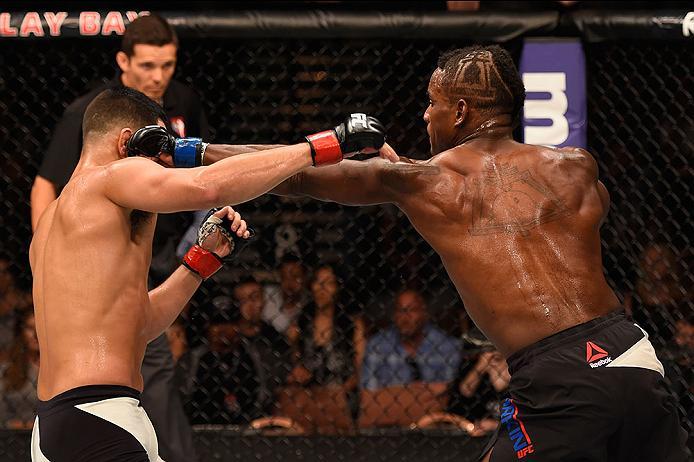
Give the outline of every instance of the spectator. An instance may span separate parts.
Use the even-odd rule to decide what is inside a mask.
[[[363,321],[350,315],[339,299],[339,283],[332,266],[321,266],[316,271],[310,283],[313,300],[301,313],[296,321],[297,339],[295,344],[298,356],[298,361],[288,378],[288,382],[303,385],[316,385],[320,386],[341,385],[347,393],[355,390],[358,383],[357,367],[363,354],[364,336]]]
[[[460,347],[459,342],[428,322],[427,308],[424,300],[419,292],[406,288],[397,295],[393,317],[394,326],[381,331],[368,341],[362,367],[361,388],[368,390],[375,390],[386,387],[421,382],[432,384],[450,382],[455,376],[460,360]]]
[[[0,364],[4,361],[9,353],[9,348],[13,343],[18,315],[32,307],[32,300],[31,293],[20,290],[17,286],[13,275],[10,269],[10,261],[4,257],[0,257]]]
[[[676,322],[687,314],[693,311],[692,301],[684,289],[685,285],[679,280],[685,277],[682,266],[684,259],[678,258],[669,246],[664,243],[651,243],[645,247],[639,260],[638,277],[634,292],[625,296],[625,307],[639,325],[649,333],[650,339],[657,351],[665,350],[672,340]]]
[[[23,312],[16,325],[16,334],[10,352],[10,358],[2,374],[0,382],[0,427],[10,429],[31,429],[33,425],[38,401],[36,389],[37,385],[39,365],[39,348],[35,325],[33,310]]]
[[[673,391],[679,398],[680,410],[690,422],[694,422],[694,314],[690,313],[687,318],[678,320],[675,325],[675,333],[672,341],[662,355],[663,363],[666,372],[665,376],[670,382]],[[690,444],[694,436],[690,434]]]
[[[201,345],[191,348],[187,338],[184,320],[180,317],[167,329],[166,333],[173,359],[175,363],[175,378],[182,400],[185,402],[190,400],[195,389],[195,374],[198,369],[201,357],[208,351],[207,345]]]
[[[211,319],[207,332],[208,350],[201,358],[196,372],[195,389],[191,402],[186,404],[193,424],[239,424],[244,422],[242,407],[248,408],[252,398],[245,388],[240,387],[240,383],[249,383],[252,378],[248,376],[248,371],[240,367],[241,364],[249,365],[253,361],[245,355],[245,350],[238,348],[240,339],[237,326],[233,321],[222,315],[217,315]]]
[[[476,327],[464,334],[460,364],[456,377],[451,384],[448,408],[449,412],[463,416],[474,423],[473,435],[480,436],[496,429],[499,420],[501,395],[508,387],[510,380],[510,376],[506,362],[503,357],[483,335]]]
[[[284,336],[276,331],[272,326],[262,320],[261,315],[264,302],[262,286],[254,279],[249,277],[238,283],[233,290],[233,301],[237,304],[227,306],[225,296],[219,296],[212,300],[218,310],[208,329],[208,351],[201,356],[197,370],[192,403],[188,405],[194,423],[230,424],[246,424],[259,417],[271,414],[277,387],[283,383],[290,368],[291,350]]]
[[[284,383],[290,368],[291,356],[291,350],[285,337],[274,329],[271,325],[262,320],[261,316],[264,304],[264,295],[262,285],[250,276],[238,283],[234,289],[233,294],[239,308],[240,318],[237,325],[238,332],[240,336],[240,346],[251,360],[251,363],[243,366],[248,370],[247,380],[238,384],[249,391],[254,398],[248,409],[242,409],[245,418],[251,420],[271,413],[275,398],[276,389]]]
[[[58,196],[70,177],[80,157],[83,114],[89,104],[103,89],[124,86],[138,90],[162,105],[169,119],[169,128],[179,136],[208,138],[207,122],[200,100],[193,90],[172,79],[177,61],[178,39],[172,27],[163,19],[155,14],[137,18],[127,28],[122,40],[121,50],[115,55],[119,71],[113,80],[94,89],[69,105],[58,122],[31,191],[31,206],[32,228],[35,229],[41,215],[48,205]],[[191,431],[175,388],[174,367],[166,336],[163,334],[148,345],[142,367],[144,386],[141,401],[156,430],[161,458],[171,462],[196,461]],[[150,286],[156,286],[166,278],[178,264],[175,255],[175,246],[189,220],[189,214],[160,214],[157,219],[150,270]]]
[[[280,285],[267,285],[264,289],[265,304],[262,315],[263,320],[269,323],[279,332],[285,334],[292,343],[296,342],[296,332],[289,329],[308,302],[308,295],[306,291],[306,271],[300,259],[296,255],[286,254],[282,259],[279,269]]]

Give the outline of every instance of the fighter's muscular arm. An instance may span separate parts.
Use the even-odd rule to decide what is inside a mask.
[[[186,169],[171,169],[165,168],[145,158],[134,157],[112,163],[106,170],[104,185],[105,195],[116,204],[125,208],[164,213],[177,211],[205,209],[223,205],[236,204],[250,200],[268,191],[290,176],[312,165],[311,152],[308,142],[295,145],[277,148],[255,153],[242,154],[225,159],[210,166]]]
[[[166,328],[170,326],[181,312],[185,305],[191,298],[202,282],[202,278],[188,269],[181,265],[161,284],[157,287],[149,291],[150,306],[149,311],[146,336],[148,341],[155,340]]]
[[[282,147],[286,145],[236,145],[211,144],[207,147],[203,161],[203,165],[207,166],[227,158],[242,154],[250,153]]]
[[[438,167],[432,165],[428,162],[415,161],[401,156],[400,161],[395,163],[379,158],[374,158],[364,161],[345,161],[333,166],[299,172],[271,191],[272,194],[291,196],[308,196],[319,200],[336,202],[347,205],[370,205],[386,203],[398,203],[401,196],[417,190],[421,183],[421,176],[438,172]]]
[[[203,279],[197,272],[200,268],[193,265],[194,271],[182,265],[171,274],[164,282],[154,289],[149,291],[150,304],[148,313],[147,334],[148,340],[152,340],[159,336],[164,330],[172,324],[199,286]],[[199,246],[223,258],[227,256],[234,250],[230,245],[228,238],[223,236],[221,232],[217,230],[207,235],[203,242],[198,242]],[[235,233],[238,238],[248,238],[247,225],[238,212],[234,211],[231,207],[224,207],[215,212],[213,216],[208,218],[207,223],[214,217],[222,218],[226,216],[229,221],[229,232]]]

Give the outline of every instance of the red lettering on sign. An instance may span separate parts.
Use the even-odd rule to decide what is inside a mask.
[[[22,22],[20,26],[20,30],[19,35],[22,37],[27,37],[31,34],[38,36],[44,36],[44,33],[40,17],[38,12],[27,12],[24,17]]]
[[[149,12],[147,11],[143,11],[138,14],[136,11],[127,11],[126,14],[126,18],[127,18],[129,22],[131,22],[138,18],[138,16],[144,16],[149,14]]]
[[[121,13],[117,11],[110,11],[103,20],[103,24],[101,34],[105,36],[109,35],[115,32],[118,35],[122,35],[125,31],[125,25]]]
[[[81,35],[86,35],[90,36],[99,34],[100,28],[100,16],[98,12],[85,11],[80,13],[79,20],[79,30]]]
[[[56,13],[50,12],[45,12],[44,17],[46,21],[49,28],[49,32],[51,36],[61,36],[61,27],[68,15],[66,12],[60,12]]]
[[[5,12],[0,14],[0,36],[16,37],[18,34],[17,28],[12,26],[11,25],[11,14]]]

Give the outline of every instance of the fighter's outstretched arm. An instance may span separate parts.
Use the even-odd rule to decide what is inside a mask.
[[[315,175],[311,172],[299,172],[269,192],[277,195],[292,196],[305,196],[324,201],[331,201],[346,205],[371,205],[395,202],[395,191],[388,187],[387,172],[389,162],[380,158],[374,158],[363,161],[344,161],[340,164],[324,168],[322,174]]]
[[[344,161],[339,164],[320,169],[307,169],[292,176],[269,193],[286,196],[306,196],[325,201],[331,201],[346,205],[371,205],[387,203],[399,203],[402,196],[415,192],[421,185],[421,176],[438,172],[438,168],[426,162],[420,162],[399,156],[399,161],[393,162],[380,157],[362,161]],[[384,154],[382,149],[381,155],[392,160],[395,152]],[[384,144],[385,148],[393,149]]]
[[[150,160],[136,157],[140,155],[157,156],[173,153],[174,164],[178,165],[175,159],[192,153],[188,140],[180,140],[180,146],[172,148],[177,142],[160,126],[146,126],[136,131],[121,149],[134,157],[111,163],[105,173],[105,196],[123,208],[155,212],[170,212],[201,209],[224,205],[233,205],[250,200],[268,191],[287,178],[312,165],[319,166],[335,163],[358,152],[376,152],[384,143],[383,127],[377,120],[362,114],[352,114],[346,121],[334,128],[307,137],[307,142],[263,151],[232,156],[206,167],[179,169],[165,169]],[[198,143],[194,149],[201,156],[197,149],[203,146]]]
[[[124,208],[163,213],[187,210],[196,210],[231,204],[232,205],[250,200],[266,192],[290,176],[312,165],[311,149],[308,143],[294,145],[253,153],[243,154],[227,158],[210,166],[185,169],[173,169],[165,168],[148,159],[136,157],[121,160],[110,165],[107,169],[105,185],[105,194],[111,200]]]
[[[258,145],[256,144],[248,145],[211,144],[207,146],[203,160],[203,165],[210,165],[226,158],[238,155],[268,150],[286,146],[286,145],[275,144],[271,145]]]

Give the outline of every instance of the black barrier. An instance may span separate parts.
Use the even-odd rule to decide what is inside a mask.
[[[292,413],[306,435],[297,436],[298,428],[268,429],[264,435],[248,431],[250,422],[265,413],[252,406],[239,413],[229,412],[229,402],[240,403],[242,393],[205,384],[224,359],[206,355],[211,324],[238,320],[231,289],[243,274],[253,273],[269,291],[276,291],[282,254],[298,254],[310,271],[327,262],[335,267],[348,318],[341,336],[354,331],[348,324],[361,317],[368,337],[387,325],[395,291],[407,283],[423,292],[435,321],[449,337],[462,337],[467,346],[460,363],[473,364],[489,346],[475,336],[439,259],[400,212],[389,206],[354,208],[313,201],[264,196],[239,207],[260,235],[237,267],[204,284],[183,323],[188,341],[185,364],[204,364],[199,373],[181,371],[193,383],[180,388],[190,420],[197,425],[196,441],[202,460],[265,459],[281,454],[289,460],[410,460],[433,457],[443,460],[473,460],[489,435],[471,438],[458,432],[422,433],[415,421],[433,409],[453,410],[463,417],[498,416],[498,397],[486,390],[467,403],[448,389],[446,406],[436,403],[436,396],[406,391],[380,406],[385,425],[398,428],[385,435],[373,430],[375,423],[364,422],[365,399],[355,392],[342,396],[323,390],[288,390],[273,403],[285,413]],[[469,44],[472,32],[450,35],[473,20],[492,28],[482,36],[494,40],[554,30],[556,14],[538,15],[527,28],[518,21],[492,23],[499,16],[451,16],[443,32],[435,32],[443,15],[414,15],[382,15],[376,19],[394,27],[388,32],[366,26],[373,18],[318,12],[299,16],[291,30],[276,14],[242,13],[205,23],[203,16],[167,15],[183,36],[176,77],[195,87],[204,101],[215,142],[289,143],[339,122],[346,113],[360,110],[378,115],[386,124],[390,141],[403,154],[424,159],[430,147],[421,117],[427,104],[425,89],[440,51]],[[589,109],[589,147],[599,161],[602,176],[614,203],[602,232],[605,269],[609,279],[650,335],[664,362],[684,420],[691,435],[693,411],[691,351],[686,348],[692,313],[692,190],[694,47],[685,39],[663,43],[660,27],[649,18],[676,17],[682,31],[686,12],[671,16],[650,13],[628,24],[641,30],[640,44],[622,42],[603,30],[590,36],[587,24],[608,21],[603,15],[583,16],[581,31],[601,43],[586,44]],[[66,105],[97,82],[113,76],[116,35],[100,41],[69,37],[59,40],[0,40],[0,195],[0,223],[4,237],[0,242],[0,255],[8,256],[21,289],[28,289],[31,282],[27,258],[30,230],[28,201],[32,182],[54,127]],[[0,460],[26,460],[28,433],[5,431],[0,444]],[[374,34],[371,38],[345,32],[347,23]],[[210,429],[207,425],[239,425],[236,430]],[[519,41],[504,43],[518,58]],[[237,363],[233,377],[244,375]],[[667,37],[677,38],[674,25]],[[329,396],[319,407],[310,405]]]
[[[523,36],[564,35],[579,36],[590,42],[609,40],[680,40],[694,37],[694,11],[683,9],[673,9],[650,11],[597,11],[588,9],[561,13],[556,11],[472,12],[459,13],[443,12],[363,12],[310,10],[306,11],[242,11],[224,10],[200,12],[163,11],[157,12],[170,22],[182,37],[201,38],[358,38],[364,37],[450,39],[483,42],[503,42]],[[76,11],[0,11],[0,39],[48,39],[78,37],[104,37],[123,34],[126,25],[139,15],[148,14],[148,10]]]
[[[347,460],[357,462],[385,461],[416,462],[434,457],[443,462],[475,462],[487,441],[483,439],[472,439],[465,435],[442,431],[408,433],[406,439],[400,434],[380,434],[353,436],[348,438],[325,436],[266,436],[251,432],[234,429],[200,429],[195,431],[195,444],[200,461],[267,461],[280,460],[288,462],[307,462],[319,460]],[[25,462],[30,460],[30,431],[0,431],[0,452],[3,462]]]

